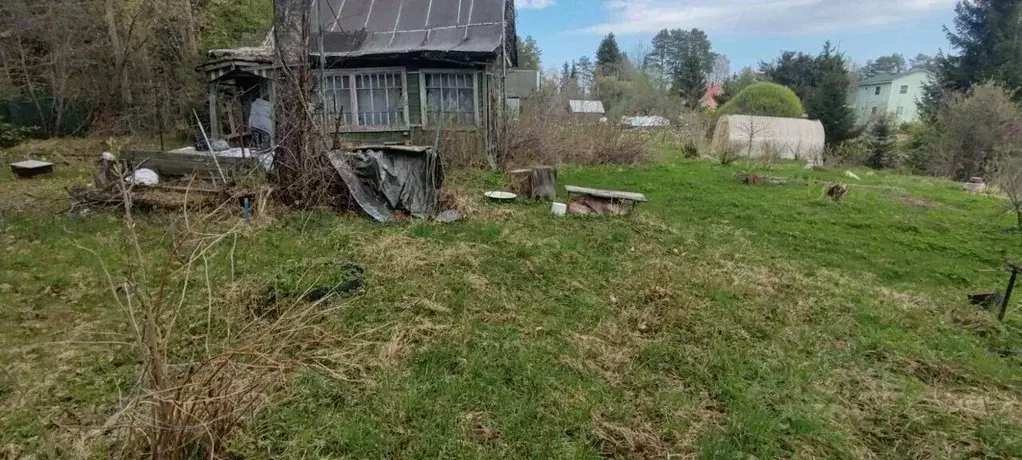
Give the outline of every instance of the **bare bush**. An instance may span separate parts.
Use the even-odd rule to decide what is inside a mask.
[[[1022,110],[1011,100],[1008,92],[996,85],[986,84],[974,88],[969,94],[956,96],[952,102],[938,114],[936,138],[932,147],[936,153],[931,157],[930,172],[959,180],[965,180],[975,176],[985,176],[995,172],[999,162],[1009,150],[1022,143]]]
[[[995,183],[1008,198],[1010,202],[1010,207],[1009,211],[1015,213],[1017,218],[1017,228],[1022,231],[1022,157],[1016,156],[1003,161],[998,172],[995,177]]]
[[[715,154],[716,158],[722,165],[727,166],[731,165],[742,157],[741,151],[736,148],[730,147],[726,147],[718,150]]]
[[[217,212],[201,216],[191,215],[186,207],[182,221],[171,229],[173,244],[167,256],[145,250],[135,230],[130,191],[122,185],[125,229],[128,242],[126,279],[117,281],[100,258],[114,302],[124,313],[132,335],[126,341],[138,355],[139,368],[136,384],[119,409],[94,436],[113,432],[118,458],[145,458],[175,460],[189,458],[230,458],[226,450],[232,437],[263,405],[268,398],[288,381],[302,364],[326,369],[320,362],[336,341],[316,325],[330,310],[322,304],[329,296],[314,302],[297,301],[276,306],[274,316],[252,314],[257,310],[236,304],[226,305],[218,300],[220,290],[213,281],[213,261],[230,259],[233,278],[234,250],[230,243],[241,230],[242,222],[228,228],[216,218]],[[317,357],[300,344],[317,343]],[[331,361],[331,372],[343,369]],[[78,246],[98,257],[94,251]]]
[[[760,154],[766,153],[761,150],[765,147],[763,138],[768,137],[772,134],[768,126],[753,116],[749,116],[738,118],[733,116],[732,121],[736,126],[732,127],[741,135],[742,143],[746,151],[746,157],[752,158],[758,149]],[[757,148],[757,144],[760,144]]]
[[[782,157],[782,150],[775,142],[766,141],[761,143],[759,155],[755,157],[755,161],[758,167],[765,169],[770,169],[777,165]]]
[[[650,139],[641,133],[629,131],[614,123],[584,122],[572,121],[567,112],[567,102],[554,94],[542,94],[523,105],[521,114],[515,119],[508,120],[508,131],[502,164],[504,169],[539,164],[556,165],[566,163],[593,165],[598,164],[634,164],[649,161]]]
[[[707,143],[707,133],[711,128],[711,118],[705,111],[690,111],[682,113],[678,118],[677,123],[677,128],[672,130],[678,134],[680,146],[686,158],[695,158],[699,156],[699,152]]]
[[[857,166],[864,164],[870,153],[869,147],[864,141],[858,140],[846,141],[836,146],[827,147],[824,153],[824,164],[834,166],[844,165]]]
[[[700,156],[699,148],[697,144],[690,140],[685,142],[682,146],[682,151],[684,158],[690,159],[694,159]]]

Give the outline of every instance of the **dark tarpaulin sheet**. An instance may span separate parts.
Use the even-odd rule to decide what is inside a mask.
[[[347,152],[331,152],[329,156],[331,163],[344,181],[352,196],[363,210],[380,222],[389,222],[393,211],[404,211],[412,214],[433,215],[438,211],[439,193],[444,181],[444,171],[440,158],[433,149],[428,147],[370,146]]]
[[[315,0],[320,20],[317,24],[324,34],[323,50],[325,54],[339,56],[359,56],[426,51],[493,53],[500,47],[505,22],[514,19],[503,17],[508,0]],[[312,39],[309,48],[313,54],[319,54],[319,41]]]

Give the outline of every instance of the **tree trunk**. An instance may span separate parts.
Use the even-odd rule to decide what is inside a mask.
[[[309,19],[308,2],[301,0],[274,0],[274,31],[276,44],[275,61],[277,72],[274,87],[274,135],[275,139],[274,172],[279,198],[287,204],[302,207],[314,206],[326,188],[324,184],[325,161],[320,155],[316,155],[312,148],[313,121],[309,112],[309,90],[308,57],[305,46]]]
[[[105,5],[105,19],[111,48],[114,67],[113,78],[110,89],[110,98],[119,102],[113,105],[119,107],[132,102],[130,100],[131,96],[130,90],[125,83],[126,77],[125,72],[126,68],[125,49],[122,44],[118,30],[115,0],[106,0]],[[119,100],[115,99],[119,96]]]
[[[530,196],[532,187],[531,178],[531,169],[517,169],[515,170],[507,171],[505,174],[505,190],[522,197]]]
[[[185,26],[183,41],[185,49],[189,54],[189,56],[196,56],[198,53],[196,41],[196,31],[195,20],[191,0],[183,0],[183,11]]]

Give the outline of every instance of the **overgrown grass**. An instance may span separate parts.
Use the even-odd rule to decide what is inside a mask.
[[[309,369],[263,410],[231,448],[243,458],[663,458],[669,456],[712,458],[1009,458],[1022,456],[1022,312],[1015,301],[1006,324],[964,301],[966,293],[1003,289],[1002,250],[1022,258],[1022,241],[999,199],[967,194],[940,180],[859,172],[863,182],[785,164],[765,174],[794,178],[788,185],[747,186],[733,178],[744,166],[726,168],[709,161],[668,161],[661,164],[562,168],[560,183],[641,191],[651,199],[630,218],[553,218],[547,205],[493,205],[477,197],[503,180],[487,173],[456,173],[451,182],[467,195],[468,220],[451,225],[420,222],[380,225],[358,216],[317,212],[282,215],[271,228],[246,232],[236,241],[233,285],[225,253],[213,261],[212,283],[225,286],[269,284],[284,261],[323,257],[359,263],[366,268],[365,287],[355,296],[331,301],[340,308],[321,327],[353,344],[346,365],[328,373]],[[66,169],[54,178],[22,183],[0,172],[0,208],[8,227],[0,237],[0,393],[0,445],[9,453],[49,458],[106,457],[110,439],[98,431],[135,380],[136,365],[129,347],[86,343],[127,331],[126,319],[111,304],[95,259],[69,242],[96,250],[117,274],[127,245],[117,216],[60,214],[60,186],[88,173]],[[148,252],[166,251],[173,216],[140,216],[141,243]],[[850,193],[840,205],[819,200],[826,181],[852,181]],[[200,344],[204,327],[194,330]]]

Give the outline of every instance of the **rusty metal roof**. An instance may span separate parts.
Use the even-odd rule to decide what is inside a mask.
[[[501,46],[505,24],[514,22],[513,0],[313,0],[312,15],[314,26],[313,37],[310,41],[310,52],[318,55],[320,48],[318,33],[323,32],[323,50],[325,55],[350,57],[428,51],[480,53],[493,53]]]

